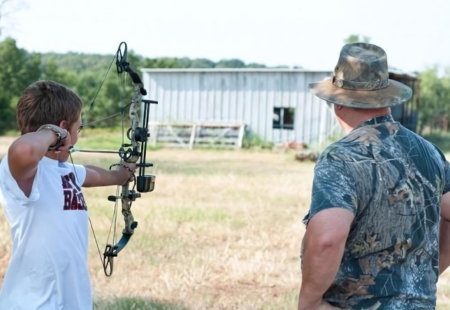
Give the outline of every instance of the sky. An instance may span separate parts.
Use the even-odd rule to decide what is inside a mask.
[[[9,1],[0,8],[0,20],[1,38],[14,37],[18,46],[32,52],[68,52],[114,54],[121,41],[126,41],[129,49],[145,57],[177,57],[206,58],[216,61],[223,59],[238,58],[247,63],[257,62],[270,66],[282,65],[295,66],[316,70],[333,70],[345,39],[352,33],[371,37],[371,43],[379,45],[387,52],[389,65],[408,72],[421,71],[432,66],[450,67],[450,0],[444,0],[287,0],[188,0],[171,0],[5,0]]]

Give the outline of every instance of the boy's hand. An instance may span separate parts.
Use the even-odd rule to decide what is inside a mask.
[[[136,169],[136,163],[128,163],[121,161],[121,166],[119,166],[121,178],[121,180],[124,180],[121,183],[122,185],[126,183],[127,181],[131,181],[133,180],[133,176],[132,173],[134,173]]]
[[[70,152],[70,148],[74,145],[71,144],[71,136],[69,132],[70,131],[67,131],[67,135],[63,145],[59,147],[56,151],[57,152]]]

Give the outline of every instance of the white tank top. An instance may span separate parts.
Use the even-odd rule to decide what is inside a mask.
[[[0,309],[92,309],[92,295],[89,274],[87,266],[88,236],[88,214],[80,185],[85,181],[86,171],[83,166],[62,163],[45,157],[39,162],[30,197],[26,197],[10,173],[7,156],[0,162],[0,203],[3,207],[6,218],[10,226],[13,245],[10,264],[6,272],[0,293]]]

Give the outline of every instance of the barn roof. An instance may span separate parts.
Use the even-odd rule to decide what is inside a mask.
[[[196,68],[174,69],[153,69],[143,68],[140,72],[163,73],[190,73],[195,72],[214,73],[225,72],[223,73],[243,72],[268,73],[272,72],[276,73],[280,72],[281,73],[288,73],[292,72],[293,73],[297,72],[318,73],[330,73],[331,75],[332,70],[314,70],[306,69],[274,68]]]
[[[158,69],[143,68],[140,72],[147,73],[303,73],[321,73],[332,74],[332,70],[321,70],[298,68],[188,68],[166,69],[156,68]],[[409,79],[413,80],[417,80],[418,78],[416,74],[403,71],[393,67],[389,67],[389,73],[397,77]]]

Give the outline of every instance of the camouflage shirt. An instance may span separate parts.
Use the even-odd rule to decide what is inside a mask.
[[[440,202],[442,195],[450,190],[450,167],[443,154],[432,144],[395,122],[391,116],[382,116],[366,121],[339,141],[330,145],[321,155],[316,165],[313,186],[312,201],[309,213],[305,218],[305,224],[317,213],[327,208],[340,207],[352,211],[355,215],[346,244],[344,255],[337,275],[332,285],[324,295],[324,299],[339,308],[364,309],[434,309],[436,302],[436,285],[438,278]]]

